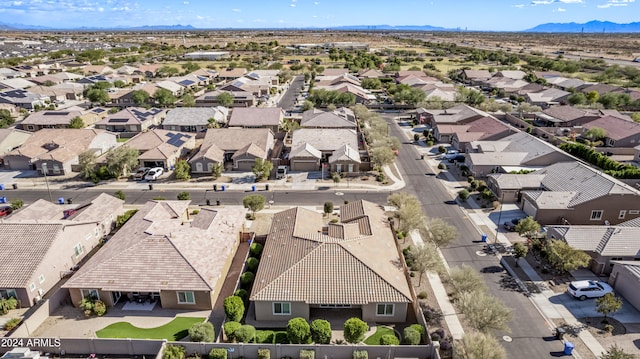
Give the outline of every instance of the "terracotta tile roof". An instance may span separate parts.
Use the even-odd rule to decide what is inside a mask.
[[[551,226],[547,227],[547,234],[563,239],[571,246],[579,250],[595,252],[603,256],[637,256],[640,251],[640,244],[637,239],[640,235],[640,228],[634,227],[608,226]]]
[[[70,288],[97,288],[109,291],[211,290],[216,286],[218,280],[225,277],[227,273],[222,273],[222,267],[227,257],[234,252],[238,234],[243,228],[246,209],[239,206],[230,206],[216,210],[204,209],[195,217],[204,216],[187,222],[186,213],[189,201],[150,201],[133,216],[63,287]]]
[[[238,107],[233,109],[229,122],[229,127],[249,127],[272,126],[279,126],[285,116],[281,108],[276,107],[272,108],[246,108]]]
[[[35,225],[32,223],[0,223],[0,274],[0,288],[21,288],[28,287],[28,282],[37,268],[48,253],[49,249],[54,242],[61,234],[64,228],[64,224],[41,224]]]
[[[263,251],[261,262],[251,295],[251,301],[291,301],[312,304],[363,304],[379,302],[401,303],[411,302],[410,289],[401,269],[397,265],[399,255],[387,220],[382,208],[370,202],[358,201],[341,207],[342,223],[328,226],[328,234],[322,234],[323,218],[320,213],[297,207],[276,214]]]
[[[40,160],[52,159],[57,161],[64,162],[77,156],[81,153],[89,149],[91,143],[98,135],[106,132],[98,129],[41,129],[33,134],[22,146],[8,153],[7,155],[24,156],[31,159],[37,158]]]
[[[252,128],[230,127],[228,128],[208,129],[206,133],[199,151],[189,160],[191,161],[206,158],[221,162],[224,152],[235,152],[243,149],[247,149],[251,144],[268,154],[273,149],[274,143],[273,133],[267,128]]]

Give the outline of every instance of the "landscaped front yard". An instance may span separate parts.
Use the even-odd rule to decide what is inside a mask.
[[[147,339],[166,339],[172,341],[179,341],[188,335],[188,330],[193,324],[203,322],[206,318],[190,317],[176,317],[170,322],[162,326],[151,328],[138,328],[127,322],[118,322],[110,325],[96,332],[97,338],[124,338]]]

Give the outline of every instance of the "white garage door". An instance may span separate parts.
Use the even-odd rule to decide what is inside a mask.
[[[526,199],[524,199],[523,202],[523,210],[527,215],[535,218],[537,210],[537,208],[531,203]]]

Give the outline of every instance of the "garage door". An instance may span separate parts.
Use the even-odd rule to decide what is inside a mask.
[[[248,160],[244,161],[237,161],[237,170],[240,171],[252,171],[252,168],[255,164],[255,160]]]
[[[537,210],[535,206],[531,203],[530,203],[528,199],[524,199],[523,202],[523,210],[527,215],[532,217],[535,218]]]
[[[316,161],[293,160],[292,160],[291,163],[291,170],[294,171],[300,171],[304,172],[309,171],[318,171],[319,167]]]

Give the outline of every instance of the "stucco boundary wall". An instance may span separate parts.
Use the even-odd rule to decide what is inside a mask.
[[[187,355],[193,354],[206,355],[214,348],[225,348],[229,353],[229,357],[238,358],[238,357],[253,358],[258,358],[258,349],[270,349],[270,358],[280,358],[285,357],[298,358],[302,349],[311,349],[315,351],[315,358],[351,358],[354,350],[367,350],[369,358],[405,358],[428,359],[440,359],[436,346],[430,345],[415,345],[411,346],[407,345],[389,346],[353,345],[338,345],[334,344],[324,345],[317,344],[309,345],[305,345],[261,344],[225,343],[202,343],[180,342],[172,342],[168,344],[180,345],[184,347]]]
[[[26,338],[32,336],[32,333],[51,315],[61,306],[65,304],[69,304],[71,300],[68,289],[59,288],[52,296],[29,309],[25,314],[22,322],[15,330],[10,333],[9,337],[16,338]]]

